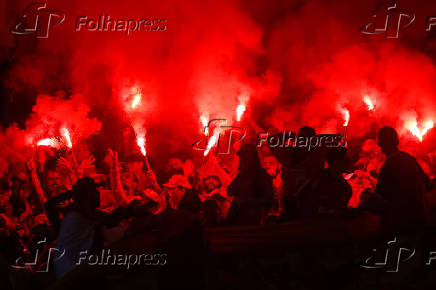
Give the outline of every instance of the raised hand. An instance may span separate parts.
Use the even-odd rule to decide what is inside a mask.
[[[60,157],[57,162],[57,167],[68,172],[72,172],[73,170],[73,165],[69,160],[64,157]]]

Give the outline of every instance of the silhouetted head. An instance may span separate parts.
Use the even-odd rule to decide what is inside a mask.
[[[185,193],[180,202],[179,209],[182,210],[186,210],[193,214],[197,214],[200,212],[201,206],[201,201],[199,197],[195,194],[191,193]]]
[[[316,133],[315,129],[309,126],[304,126],[300,128],[298,132],[298,137],[311,137],[316,135]]]
[[[385,126],[380,129],[378,133],[378,144],[384,154],[388,155],[394,152],[398,151],[399,140],[398,135],[394,128],[387,126]]]
[[[73,205],[76,210],[86,213],[90,213],[95,210],[100,206],[100,194],[97,189],[97,186],[93,179],[89,177],[85,177],[78,180],[73,186],[71,193],[74,201]]]

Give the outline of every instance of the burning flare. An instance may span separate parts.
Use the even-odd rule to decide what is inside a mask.
[[[200,120],[203,126],[203,131],[206,137],[207,135],[208,137],[209,132],[208,127],[208,119],[205,115],[201,115],[200,118]]]
[[[363,99],[364,103],[367,105],[367,109],[370,111],[374,110],[375,106],[373,101],[369,96],[365,95]]]
[[[56,147],[56,140],[52,138],[44,138],[46,139],[42,139],[37,142],[37,146],[45,146]]]
[[[344,108],[342,108],[340,109],[342,117],[344,121],[343,126],[346,127],[348,126],[350,117],[350,113],[348,109]]]
[[[129,92],[126,97],[126,109],[129,110],[129,109],[132,110],[136,109],[141,104],[142,100],[142,92],[140,87],[135,85],[129,89]]]
[[[137,145],[138,145],[143,156],[146,156],[145,142],[146,144],[145,136],[138,136],[137,139]]]
[[[63,128],[62,130],[61,128],[61,133],[65,138],[67,147],[72,148],[72,144],[70,134],[67,128]]]
[[[239,103],[236,109],[236,120],[239,122],[242,118],[243,115],[246,110],[246,104],[247,104],[249,99],[249,95],[245,93],[238,96],[238,103]]]
[[[413,135],[418,138],[419,141],[422,142],[424,137],[428,131],[434,127],[434,122],[431,120],[428,121],[424,123],[424,127],[420,129],[416,120],[412,119],[414,120],[412,120],[405,122],[404,127],[412,133],[412,135]]]
[[[213,136],[209,139],[206,150],[204,152],[204,156],[207,156],[210,150],[215,146],[218,141],[219,136],[220,134],[219,130],[215,129],[214,132]]]
[[[236,112],[236,116],[238,123],[241,119],[243,114],[246,110],[246,106],[242,104],[241,104],[237,106]]]
[[[142,97],[140,93],[138,93],[134,95],[131,103],[131,108],[134,109],[140,104],[141,100]]]

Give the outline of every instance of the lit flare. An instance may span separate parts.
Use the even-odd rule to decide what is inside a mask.
[[[240,121],[243,115],[246,110],[246,106],[244,104],[240,104],[237,106],[236,113],[236,118],[238,122]]]
[[[212,136],[209,140],[205,151],[204,152],[204,156],[207,156],[210,150],[215,146],[218,141],[219,136],[220,134],[219,130],[215,130],[213,135]]]
[[[368,96],[364,96],[363,100],[366,105],[367,105],[367,109],[370,111],[374,110],[375,106],[373,100]]]
[[[64,139],[65,137],[67,147],[72,148],[72,143],[69,131],[67,128],[63,128],[61,131],[62,136],[64,136]]]
[[[416,120],[411,120],[406,122],[405,121],[404,127],[411,132],[413,136],[417,137],[420,142],[422,142],[424,137],[427,133],[428,131],[434,127],[434,122],[431,120],[425,122],[423,128],[419,128],[418,123]]]
[[[341,109],[341,114],[344,121],[343,126],[346,127],[348,126],[350,118],[350,113],[348,109],[344,108]]]
[[[141,94],[137,93],[139,94],[135,94],[132,99],[131,106],[132,109],[135,109],[141,102],[142,97]]]
[[[137,145],[138,145],[143,156],[146,156],[146,152],[145,143],[146,143],[145,136],[138,136],[137,139]]]
[[[37,142],[37,146],[46,146],[55,147],[56,145],[56,141],[52,138],[44,138],[46,139],[42,139]]]
[[[207,135],[208,137],[209,132],[208,127],[208,120],[206,116],[202,115],[200,116],[200,120],[203,126],[203,131],[206,137]]]

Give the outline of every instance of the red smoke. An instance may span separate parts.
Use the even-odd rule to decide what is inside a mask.
[[[5,80],[5,85],[16,91],[33,89],[27,97],[29,103],[36,102],[26,125],[25,135],[33,141],[58,135],[62,126],[69,128],[74,143],[83,140],[101,129],[107,146],[114,147],[120,138],[120,128],[132,126],[147,131],[147,151],[152,156],[166,156],[182,152],[192,153],[190,145],[203,133],[203,119],[225,118],[236,124],[236,110],[242,99],[246,109],[241,120],[241,127],[253,121],[262,128],[274,131],[288,129],[295,130],[306,124],[315,127],[319,133],[342,133],[344,120],[339,107],[349,110],[348,136],[362,139],[375,136],[375,129],[383,125],[395,126],[405,141],[416,143],[417,139],[404,127],[411,114],[415,117],[419,128],[429,119],[436,120],[436,73],[433,56],[434,39],[423,30],[425,18],[430,13],[436,14],[436,5],[405,0],[398,5],[416,13],[418,21],[398,39],[385,39],[382,35],[374,36],[361,34],[359,28],[372,21],[372,12],[376,7],[377,1],[280,1],[239,1],[235,0],[213,1],[92,1],[61,1],[48,2],[49,7],[64,12],[67,16],[65,22],[50,31],[50,38],[37,40],[31,53],[20,53]],[[86,16],[97,19],[102,14],[110,14],[112,18],[131,19],[154,17],[166,19],[167,31],[151,32],[106,32],[74,31],[76,16]],[[27,1],[16,1],[10,8],[18,17],[8,21],[16,22]],[[135,87],[142,93],[139,101],[130,91]],[[369,111],[365,96],[373,102],[374,108]],[[427,134],[431,141],[435,134],[430,129]],[[430,142],[423,144],[431,152]]]

